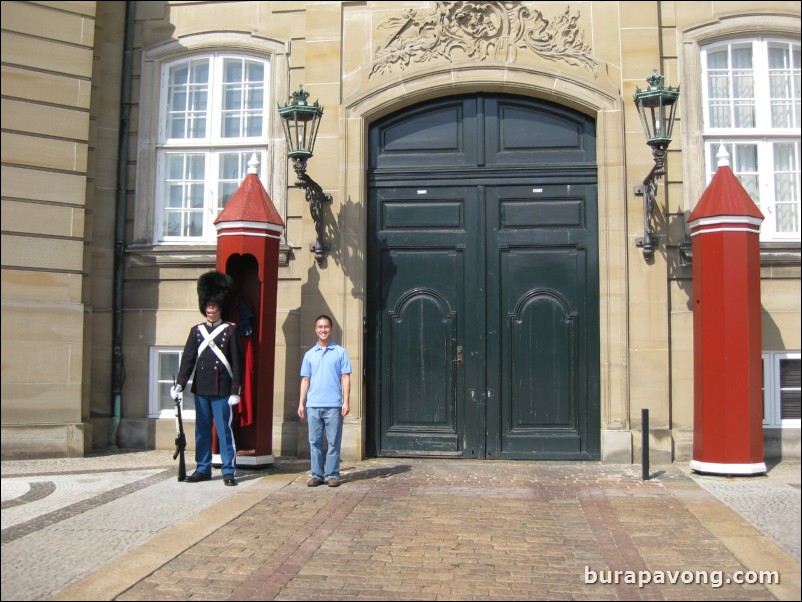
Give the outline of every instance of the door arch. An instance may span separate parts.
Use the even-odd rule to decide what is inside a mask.
[[[546,101],[508,95],[477,94],[442,98],[417,105],[377,121],[369,130],[367,266],[367,381],[368,453],[384,456],[424,455],[485,458],[591,459],[599,457],[599,314],[597,180],[595,122],[586,115]]]

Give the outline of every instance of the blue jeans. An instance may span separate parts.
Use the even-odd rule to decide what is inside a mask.
[[[213,419],[217,432],[221,458],[223,475],[235,475],[235,465],[236,449],[231,425],[232,413],[228,403],[229,395],[208,397],[195,395],[196,413],[196,455],[197,471],[204,474],[212,474],[212,428]]]
[[[340,477],[340,452],[343,424],[343,418],[340,407],[328,408],[306,407],[310,448],[312,476],[323,480],[333,477]],[[325,428],[328,449],[325,458],[325,473],[324,470],[323,445],[323,434]]]

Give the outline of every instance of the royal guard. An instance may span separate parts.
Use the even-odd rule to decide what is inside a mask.
[[[191,483],[210,480],[212,472],[212,460],[213,424],[216,431],[220,452],[224,485],[236,486],[236,448],[232,426],[232,408],[241,402],[244,358],[240,336],[237,325],[223,319],[229,316],[235,296],[235,287],[233,279],[225,273],[214,271],[204,274],[198,279],[197,288],[200,312],[206,319],[191,329],[184,350],[178,375],[172,393],[174,397],[180,395],[194,373],[191,390],[195,396],[196,416],[196,471],[185,480]]]

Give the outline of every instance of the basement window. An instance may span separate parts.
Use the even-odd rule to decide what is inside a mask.
[[[763,352],[763,369],[764,383],[763,392],[764,402],[763,425],[768,428],[800,428],[802,413],[800,399],[800,352]]]
[[[183,348],[171,347],[150,347],[149,393],[149,418],[175,418],[175,403],[170,394],[170,389],[174,383],[174,378],[178,374]],[[192,383],[190,378],[183,395],[182,414],[183,419],[195,420],[195,407],[194,396],[190,391]]]

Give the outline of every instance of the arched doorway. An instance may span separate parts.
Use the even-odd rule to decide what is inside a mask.
[[[423,455],[483,458],[588,459],[599,458],[599,314],[597,180],[595,124],[591,117],[551,103],[517,96],[481,94],[437,99],[391,115],[372,125],[369,134],[366,358],[367,376],[368,453],[387,456]]]

